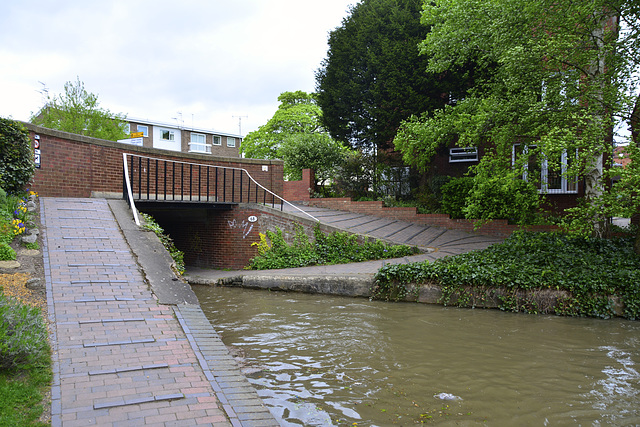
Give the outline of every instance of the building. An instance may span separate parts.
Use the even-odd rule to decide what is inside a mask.
[[[134,138],[118,141],[146,147],[190,153],[208,154],[221,157],[240,157],[239,147],[242,139],[241,135],[227,133],[197,128],[181,125],[157,122],[134,118],[127,118],[128,126],[128,131]]]

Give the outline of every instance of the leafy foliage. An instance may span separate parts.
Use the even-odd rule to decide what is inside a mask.
[[[414,254],[418,252],[417,248],[404,245],[391,245],[378,240],[372,241],[367,239],[362,243],[358,243],[358,236],[344,232],[334,232],[328,235],[322,232],[317,225],[314,229],[314,240],[312,244],[300,225],[296,230],[292,245],[288,244],[285,240],[282,230],[277,228],[276,232],[268,231],[260,236],[260,242],[253,243],[258,247],[258,255],[252,259],[248,267],[250,269],[269,269],[302,267],[312,265],[338,264],[380,259],[396,258]],[[267,244],[267,239],[271,242],[271,246]]]
[[[27,184],[31,181],[35,168],[28,132],[24,126],[18,122],[8,119],[0,118],[0,187],[5,191],[11,193],[15,193],[24,189]]]
[[[377,273],[373,296],[382,299],[405,292],[410,283],[432,283],[440,286],[443,292],[442,303],[472,307],[481,303],[479,296],[499,290],[506,291],[502,294],[500,305],[503,310],[534,312],[538,310],[530,299],[522,299],[523,291],[557,290],[566,291],[567,295],[558,301],[554,309],[556,314],[580,316],[610,317],[615,315],[611,297],[620,297],[624,305],[624,316],[630,319],[640,318],[640,259],[633,251],[632,241],[628,238],[602,239],[573,237],[557,233],[515,232],[510,238],[485,250],[441,259],[433,263],[417,263],[406,265],[387,265]],[[397,291],[398,287],[405,287],[404,291]]]
[[[16,253],[14,249],[9,246],[9,244],[3,241],[1,242],[0,243],[0,260],[15,260],[16,258]]]
[[[417,45],[429,30],[428,26],[421,24],[420,17],[423,2],[412,0],[364,0],[352,7],[349,16],[329,36],[327,57],[316,74],[316,90],[318,94],[318,104],[323,112],[322,123],[335,139],[350,144],[355,148],[388,148],[401,121],[412,115],[441,108],[448,99],[442,94],[450,94],[454,96],[464,90],[464,85],[458,83],[469,75],[464,73],[427,73],[428,57],[419,56]]]
[[[463,177],[459,178],[454,178],[444,185],[442,187],[442,207],[444,212],[448,214],[453,218],[457,219],[461,218],[465,218],[465,214],[464,209],[467,203],[467,200],[474,184],[474,179],[471,177]]]
[[[139,213],[144,219],[143,227],[155,233],[158,237],[165,248],[168,251],[175,263],[175,267],[179,275],[183,274],[185,270],[184,257],[184,253],[175,247],[173,240],[168,235],[164,233],[164,229],[149,215],[144,213]]]
[[[46,328],[41,315],[39,309],[22,304],[16,300],[0,294],[0,330],[0,369],[11,369],[23,365],[35,365],[42,364],[49,356],[49,348]]]
[[[307,168],[315,169],[317,181],[322,183],[331,176],[334,169],[342,160],[346,148],[326,134],[321,124],[322,111],[317,104],[315,95],[300,91],[294,92],[283,92],[278,98],[280,105],[271,119],[257,130],[249,133],[242,141],[241,150],[245,157],[267,159],[282,159],[284,163],[284,175],[291,180],[301,180],[301,170]]]
[[[452,72],[458,67],[471,61],[477,64],[477,77],[466,96],[454,105],[404,122],[395,140],[396,148],[403,152],[404,160],[424,171],[437,149],[455,144],[461,147],[490,145],[494,151],[481,160],[484,169],[477,178],[522,176],[526,169],[526,159],[511,164],[512,145],[518,141],[529,149],[529,155],[546,155],[551,169],[560,170],[560,153],[577,153],[577,159],[566,165],[565,179],[584,177],[587,204],[574,212],[582,222],[598,223],[603,217],[594,207],[602,193],[607,166],[602,164],[602,156],[610,152],[613,117],[629,119],[634,103],[635,79],[640,51],[638,17],[640,12],[635,2],[624,0],[591,0],[579,2],[568,0],[495,0],[487,1],[465,0],[438,0],[425,3],[421,20],[432,28],[420,45],[421,52],[429,58],[428,70],[432,72]],[[616,15],[628,25],[619,35]]]
[[[126,130],[125,116],[121,114],[115,114],[106,109],[100,108],[97,95],[86,91],[83,83],[78,76],[75,82],[69,81],[64,84],[64,93],[53,97],[48,97],[45,104],[38,114],[33,114],[30,120],[34,124],[71,133],[114,141],[127,137]]]

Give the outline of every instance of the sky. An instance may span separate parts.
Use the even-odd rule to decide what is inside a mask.
[[[340,26],[357,0],[192,0],[171,1],[161,0],[57,0],[22,0],[4,2],[0,16],[0,116],[26,121],[45,104],[44,89],[51,96],[63,93],[65,82],[80,80],[87,91],[97,95],[101,108],[130,117],[244,135],[266,123],[278,108],[277,96],[286,91],[315,92],[315,73],[327,55],[329,32]]]

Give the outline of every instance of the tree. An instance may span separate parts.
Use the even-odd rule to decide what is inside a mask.
[[[459,82],[470,76],[465,65],[454,73],[426,73],[429,57],[419,55],[417,44],[424,39],[429,27],[420,23],[421,0],[364,0],[351,8],[350,15],[342,21],[342,25],[330,33],[327,56],[316,74],[316,90],[318,94],[318,104],[323,112],[322,123],[334,138],[357,148],[371,149],[375,147],[382,149],[389,149],[400,122],[412,115],[441,108],[452,98],[461,96],[466,88]]]
[[[125,128],[125,116],[121,114],[114,114],[107,110],[100,108],[97,95],[86,91],[78,76],[76,82],[69,81],[64,84],[64,93],[52,98],[48,96],[45,104],[37,115],[32,114],[31,123],[49,128],[82,135],[114,141],[128,137]]]
[[[335,170],[342,162],[348,150],[325,133],[316,133],[309,134],[301,133],[291,135],[284,140],[282,145],[279,150],[279,154],[284,162],[288,179],[293,180],[300,180],[302,177],[302,170],[308,168],[315,170],[315,185],[324,186],[325,182],[333,177]]]
[[[466,97],[454,106],[405,122],[395,140],[395,147],[403,152],[404,160],[424,169],[437,147],[455,143],[460,147],[485,145],[489,149],[476,170],[478,182],[497,174],[509,177],[524,177],[535,182],[533,173],[526,174],[533,158],[545,158],[550,170],[563,171],[564,177],[571,180],[584,179],[587,204],[595,204],[605,191],[605,179],[608,167],[602,161],[612,150],[612,133],[614,118],[630,118],[633,105],[631,94],[638,55],[637,32],[619,37],[617,16],[636,23],[639,7],[626,0],[587,0],[580,2],[569,0],[438,0],[424,4],[423,21],[431,30],[419,47],[429,59],[428,71],[445,72],[471,60],[485,69]],[[593,230],[601,234],[602,214],[588,218]]]
[[[10,193],[15,193],[24,189],[30,182],[34,172],[35,168],[29,136],[27,129],[20,123],[10,119],[0,118],[0,187]]]
[[[330,137],[324,130],[321,124],[322,112],[316,102],[315,94],[310,94],[303,91],[283,92],[278,98],[280,105],[271,119],[257,130],[246,135],[242,142],[241,151],[246,158],[282,159],[284,163],[284,174],[289,179],[300,179],[302,169],[311,168],[315,170],[317,182],[323,183],[330,175],[332,169],[340,160],[345,149],[342,145]]]

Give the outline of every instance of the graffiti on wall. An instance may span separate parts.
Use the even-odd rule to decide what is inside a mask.
[[[238,229],[242,231],[243,240],[250,234],[253,229],[254,224],[257,220],[257,217],[253,216],[249,216],[247,220],[238,221],[235,219],[227,221],[229,228],[234,229]]]

